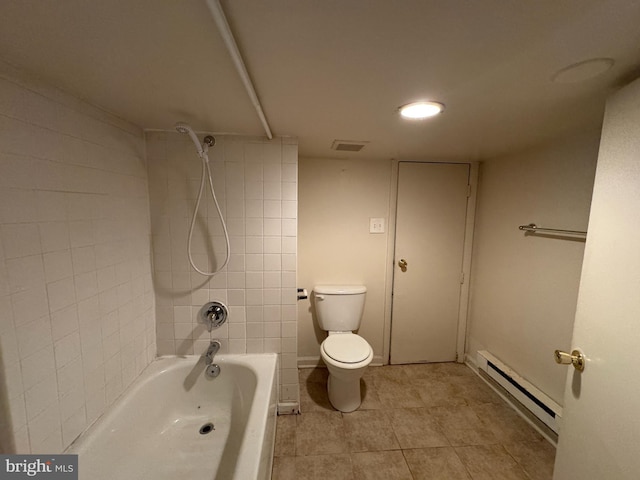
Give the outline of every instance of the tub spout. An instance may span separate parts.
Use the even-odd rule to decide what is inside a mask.
[[[219,340],[215,339],[216,340],[212,340],[209,346],[205,355],[206,365],[212,365],[215,354],[220,350],[221,344]]]

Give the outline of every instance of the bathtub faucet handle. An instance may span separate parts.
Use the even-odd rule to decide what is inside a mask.
[[[221,344],[219,340],[215,339],[216,340],[212,340],[209,346],[205,355],[206,364],[210,366],[213,362],[214,357],[219,350],[221,346]]]
[[[200,311],[200,317],[203,323],[205,323],[209,332],[225,323],[228,315],[228,309],[224,303],[216,301],[205,303]]]

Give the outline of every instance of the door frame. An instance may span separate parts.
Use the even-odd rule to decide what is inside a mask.
[[[392,165],[390,183],[389,238],[387,245],[385,287],[385,304],[383,334],[383,364],[388,365],[390,361],[391,327],[392,317],[393,287],[393,278],[395,270],[395,250],[399,163],[404,162],[438,164],[468,164],[470,168],[469,178],[470,194],[467,200],[466,221],[465,227],[463,257],[463,268],[464,282],[461,287],[458,315],[458,328],[456,350],[457,361],[462,364],[465,359],[467,321],[470,292],[470,280],[473,240],[476,207],[479,166],[479,162],[469,161],[440,161],[418,160],[404,160],[392,159]]]

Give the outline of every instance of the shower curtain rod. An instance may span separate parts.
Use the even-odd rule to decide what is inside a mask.
[[[267,137],[271,140],[273,136],[270,128],[252,82],[245,65],[236,43],[225,15],[218,0],[207,0],[207,5],[222,37],[249,97],[251,102],[254,107],[262,125]]]
[[[546,232],[559,234],[570,235],[582,236],[586,237],[587,233],[586,231],[567,230],[563,229],[557,229],[540,227],[533,223],[526,225],[520,225],[519,229],[523,231],[535,233],[537,232],[544,233]]]

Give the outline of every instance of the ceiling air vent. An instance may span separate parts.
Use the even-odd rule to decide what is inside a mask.
[[[358,152],[364,148],[369,142],[367,141],[360,141],[338,140],[334,140],[334,141],[331,147],[334,150],[339,151],[354,152]]]

